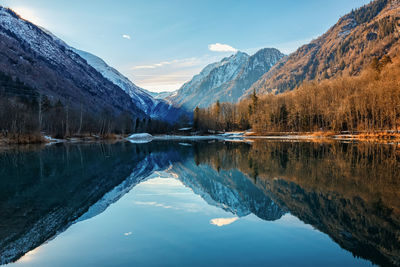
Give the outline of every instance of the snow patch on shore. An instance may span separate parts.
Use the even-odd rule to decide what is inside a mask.
[[[132,143],[146,143],[151,142],[154,138],[151,134],[147,133],[140,133],[136,134],[133,134],[126,138]]]

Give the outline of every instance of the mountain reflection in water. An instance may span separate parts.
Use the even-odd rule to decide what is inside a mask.
[[[146,144],[119,143],[115,144],[63,144],[45,147],[17,147],[0,152],[0,263],[4,264],[16,261],[24,255],[65,230],[74,223],[90,219],[106,210],[109,205],[116,202],[139,183],[150,178],[153,173],[162,171],[176,177],[209,205],[217,207],[232,214],[230,218],[214,218],[210,223],[219,226],[234,223],[237,219],[252,214],[265,221],[274,221],[289,213],[324,233],[346,250],[379,265],[400,265],[400,201],[398,193],[400,188],[400,148],[392,145],[334,143],[284,142],[257,141],[253,143],[195,142],[183,145],[178,142],[153,142]]]

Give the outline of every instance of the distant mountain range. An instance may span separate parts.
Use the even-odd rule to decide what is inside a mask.
[[[252,56],[240,52],[219,62],[208,65],[201,72],[186,83],[173,95],[166,98],[176,105],[191,111],[197,106],[202,108],[208,107],[217,101],[224,102],[235,102],[246,97],[255,91],[261,94],[278,94],[298,87],[305,81],[318,81],[348,75],[358,75],[365,67],[370,65],[374,58],[380,59],[385,55],[392,57],[399,53],[400,45],[400,0],[376,0],[340,18],[338,22],[323,35],[300,48],[289,56],[285,56],[276,49],[262,49]]]
[[[221,102],[236,102],[251,85],[256,81],[284,56],[279,50],[272,48],[266,48],[260,50],[252,56],[242,52],[238,52],[234,55],[223,59],[219,62],[208,65],[199,74],[194,76],[190,81],[186,83],[173,95],[167,97],[173,104],[191,111],[197,106],[202,108],[210,106],[218,100]]]

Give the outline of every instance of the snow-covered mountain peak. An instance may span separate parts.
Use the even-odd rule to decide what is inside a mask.
[[[239,51],[235,54],[224,58],[220,61],[208,65],[198,74],[193,77],[192,80],[186,83],[178,90],[177,94],[168,98],[174,104],[185,108],[192,111],[196,106],[203,107],[208,107],[218,100],[224,102],[236,102],[242,96],[243,92],[255,82],[275,64],[281,59],[284,55],[276,49],[270,48],[260,49],[256,54],[250,56],[243,52]]]

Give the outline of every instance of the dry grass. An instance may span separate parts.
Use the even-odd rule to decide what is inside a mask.
[[[342,139],[339,137],[345,137],[345,139],[351,139],[357,141],[367,142],[382,143],[400,143],[400,132],[396,133],[386,132],[366,133],[352,134],[341,135],[333,131],[318,131],[314,132],[268,132],[262,133],[254,132],[246,133],[244,137],[270,136],[283,137],[288,136],[310,137],[303,140],[310,140],[314,142],[325,142],[336,139]]]
[[[122,140],[124,138],[123,135],[115,134],[105,134],[107,135],[103,135],[102,138],[104,140]]]
[[[37,133],[32,133],[34,134],[13,134],[9,137],[5,139],[5,142],[9,144],[37,144],[46,143],[47,141],[41,134]]]
[[[332,131],[316,131],[318,132],[314,132],[310,133],[311,136],[316,137],[332,137],[338,134]]]
[[[400,133],[392,133],[384,132],[381,132],[377,133],[366,133],[362,134],[354,135],[354,139],[356,139],[362,141],[381,142],[383,141],[388,142],[400,142]]]

